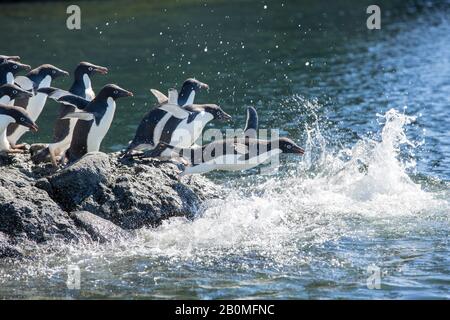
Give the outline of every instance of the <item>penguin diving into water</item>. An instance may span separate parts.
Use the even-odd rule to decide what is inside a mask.
[[[73,106],[83,111],[72,112],[66,115],[65,118],[74,118],[78,120],[75,126],[70,146],[66,153],[66,157],[70,163],[75,162],[87,153],[99,151],[102,141],[109,129],[113,119],[116,107],[116,99],[123,97],[128,97],[133,96],[132,92],[125,90],[114,84],[108,84],[102,88],[96,97],[90,102],[82,98],[71,95],[62,97],[57,100],[60,102],[71,103]]]
[[[169,91],[169,98],[161,93],[157,94],[152,91],[157,97],[160,104],[154,109],[147,113],[142,120],[133,139],[125,152],[124,157],[129,156],[133,150],[152,150],[157,146],[159,142],[164,142],[170,145],[182,148],[191,147],[201,135],[203,130],[207,123],[214,119],[225,121],[231,120],[231,116],[224,112],[219,106],[212,104],[185,104],[193,102],[196,90],[208,85],[200,84],[189,78],[183,85],[180,95],[174,88]]]
[[[12,148],[7,138],[7,134],[6,133],[8,125],[12,123],[22,126],[33,131],[37,131],[38,129],[37,125],[34,122],[28,115],[26,111],[22,108],[0,104],[0,153],[18,153],[23,152],[23,150]]]
[[[52,162],[56,167],[58,157],[61,158],[70,145],[74,129],[77,122],[77,118],[65,118],[67,114],[80,110],[71,103],[66,103],[63,98],[60,108],[59,116],[55,123],[53,141],[50,145],[32,157],[32,159],[36,164],[45,161],[49,155]],[[72,95],[83,98],[87,101],[91,101],[95,98],[95,94],[92,88],[91,77],[96,74],[106,75],[109,70],[105,67],[99,66],[86,62],[80,62],[76,68],[74,74],[74,81],[68,92],[67,91],[51,87],[38,89],[37,92],[46,94],[51,98],[57,101],[64,95],[66,100]]]
[[[31,92],[23,90],[23,89],[14,84],[5,84],[1,86],[0,87],[0,104],[8,105],[12,106],[14,101],[14,99],[29,98],[33,96]]]
[[[48,95],[36,91],[40,88],[51,86],[51,81],[61,76],[68,76],[68,72],[60,69],[49,64],[45,64],[32,70],[25,76],[19,76],[15,78],[15,81],[22,89],[31,91],[34,95],[29,98],[16,99],[14,105],[24,108],[27,112],[32,120],[36,121],[41,113],[45,104]],[[17,145],[17,142],[22,136],[26,132],[26,128],[19,126],[15,123],[8,126],[7,133],[8,139],[12,146],[17,147],[23,147],[23,145]]]
[[[268,161],[272,158],[283,153],[304,154],[304,150],[289,138],[282,138],[271,140],[256,139],[256,132],[258,128],[258,119],[256,110],[252,107],[247,108],[247,120],[243,138],[237,137],[221,140],[214,141],[201,147],[189,148],[176,148],[163,142],[161,143],[152,151],[151,156],[157,157],[162,155],[166,150],[171,149],[173,158],[180,158],[189,163],[184,169],[180,176],[205,173],[215,170],[233,171],[248,170]]]
[[[14,76],[21,71],[26,71],[31,70],[31,66],[12,60],[4,59],[0,64],[0,85],[7,84],[14,84]]]

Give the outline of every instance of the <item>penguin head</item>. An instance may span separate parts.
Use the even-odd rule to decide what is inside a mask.
[[[23,64],[19,62],[12,60],[4,60],[0,65],[0,72],[5,73],[11,73],[14,75],[21,71],[27,71],[31,69],[30,65]]]
[[[292,153],[304,155],[304,149],[298,146],[295,142],[288,138],[283,137],[278,140],[278,147],[282,152],[283,153]]]
[[[3,96],[8,95],[11,100],[23,98],[29,98],[33,96],[31,92],[24,90],[16,85],[14,84],[6,84],[0,87],[0,97]]]
[[[75,71],[75,77],[80,79],[86,74],[90,76],[96,74],[103,74],[103,75],[108,73],[108,69],[105,67],[100,66],[87,62],[80,62],[76,68]]]
[[[35,122],[31,119],[25,109],[19,107],[11,106],[0,105],[0,117],[2,114],[8,116],[12,118],[13,119],[13,123],[24,126],[30,129],[35,132],[38,131],[38,127]]]
[[[114,84],[109,84],[107,85],[106,85],[102,88],[97,96],[100,100],[102,98],[104,99],[111,98],[115,100],[122,97],[128,97],[133,96],[133,93],[122,88]]]
[[[181,90],[178,97],[178,105],[182,106],[192,104],[196,93],[202,89],[209,89],[208,85],[197,80],[193,78],[188,78],[183,84]]]
[[[204,104],[203,107],[204,111],[213,115],[214,119],[222,121],[229,121],[232,119],[231,115],[228,114],[222,110],[220,106],[213,104]]]
[[[34,81],[39,81],[39,79],[43,79],[48,76],[49,76],[53,79],[55,79],[61,76],[68,76],[69,74],[68,72],[58,68],[50,64],[44,64],[34,69],[27,74],[28,77],[33,79],[34,77]]]
[[[3,62],[8,60],[19,61],[20,59],[20,57],[18,56],[12,56],[0,55],[0,63],[4,63]]]

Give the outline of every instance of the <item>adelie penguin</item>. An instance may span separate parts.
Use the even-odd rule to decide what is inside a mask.
[[[22,126],[24,126],[27,130],[30,129],[33,131],[37,131],[38,129],[37,125],[34,122],[29,116],[26,111],[22,108],[0,104],[0,153],[16,153],[23,152],[23,150],[15,149],[11,146],[6,136],[7,126],[12,123]]]
[[[51,86],[51,82],[55,79],[61,76],[67,76],[69,73],[49,64],[45,64],[32,70],[25,76],[19,76],[15,78],[15,81],[20,87],[33,93],[33,98],[16,99],[14,104],[27,110],[30,117],[33,121],[36,121],[41,113],[46,102],[47,95],[36,91],[40,88]],[[17,142],[27,130],[16,124],[11,124],[8,128],[7,133],[8,139],[11,145],[18,147]]]
[[[251,169],[269,160],[273,157],[283,153],[304,154],[304,150],[291,140],[285,137],[274,140],[265,140],[252,138],[257,129],[258,124],[256,110],[249,108],[247,119],[247,123],[243,138],[234,138],[215,141],[201,147],[180,149],[163,143],[159,144],[153,152],[152,156],[159,156],[162,150],[172,149],[172,157],[183,159],[190,164],[185,167],[180,177],[184,175],[206,173],[214,170],[235,171],[246,170]]]
[[[29,98],[33,96],[31,92],[24,90],[16,85],[12,84],[5,84],[1,86],[0,87],[0,104],[13,106],[14,99]]]
[[[79,159],[87,153],[99,151],[102,141],[109,129],[113,119],[116,107],[116,99],[123,97],[129,97],[134,95],[130,92],[114,84],[110,84],[103,87],[95,98],[90,102],[82,98],[71,95],[62,97],[57,101],[73,104],[74,107],[84,110],[67,114],[64,118],[74,118],[78,120],[75,126],[70,146],[66,153],[67,160],[71,163]]]
[[[73,131],[77,122],[77,118],[65,118],[67,114],[80,110],[72,104],[68,104],[62,101],[60,108],[59,116],[55,124],[54,130],[53,143],[32,157],[32,159],[36,164],[46,160],[49,156],[54,166],[57,166],[57,158],[61,158],[69,147],[72,139]],[[63,90],[51,87],[38,89],[38,92],[46,94],[52,99],[57,100],[61,97],[72,95],[80,97],[88,101],[92,101],[95,97],[95,94],[92,88],[91,77],[96,74],[107,74],[108,70],[106,67],[99,66],[88,62],[80,62],[74,72],[74,82],[68,91]]]
[[[7,59],[0,63],[0,85],[7,84],[14,84],[14,76],[21,71],[27,71],[31,69],[30,65],[23,64],[19,62],[13,60],[9,60]]]
[[[144,116],[137,130],[134,138],[129,145],[123,157],[129,156],[133,150],[153,150],[158,143],[163,142],[176,147],[184,148],[192,146],[200,136],[207,123],[214,119],[225,121],[231,120],[231,116],[224,112],[219,106],[212,104],[191,104],[185,105],[182,103],[192,103],[195,96],[195,91],[207,85],[192,84],[194,80],[188,79],[184,84],[179,96],[175,89],[169,90],[169,97],[164,98],[165,96],[160,93],[158,99],[159,105]],[[181,94],[184,97],[180,98]]]

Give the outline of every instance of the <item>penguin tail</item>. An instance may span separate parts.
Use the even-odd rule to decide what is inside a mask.
[[[31,157],[31,161],[32,159],[33,163],[38,164],[44,162],[50,161],[50,151],[48,147],[46,147]]]

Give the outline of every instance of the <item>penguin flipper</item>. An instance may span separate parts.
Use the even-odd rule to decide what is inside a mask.
[[[173,116],[180,119],[184,119],[188,117],[191,114],[183,108],[179,106],[180,105],[166,103],[159,107],[159,109],[163,110],[169,113]]]
[[[158,101],[159,104],[163,104],[168,102],[168,97],[161,92],[155,89],[150,89],[150,90],[154,96],[155,96]]]
[[[27,77],[25,76],[16,76],[14,80],[16,84],[25,90],[33,90],[34,86],[34,82]]]
[[[75,107],[81,110],[85,109],[86,107],[90,102],[87,100],[75,95],[70,94],[68,95],[63,96],[56,100],[57,101],[63,104]]]
[[[245,136],[251,138],[257,138],[257,132],[259,125],[258,115],[256,109],[253,107],[248,107],[247,110],[247,114],[246,125],[244,131]]]
[[[73,112],[65,115],[62,119],[68,119],[73,118],[86,121],[90,121],[95,119],[95,117],[94,113],[82,112]]]
[[[68,91],[53,87],[43,87],[45,88],[41,88],[37,89],[37,92],[46,94],[47,95],[51,98],[57,101],[58,101],[58,99],[64,96],[67,96],[74,95],[69,92]]]

